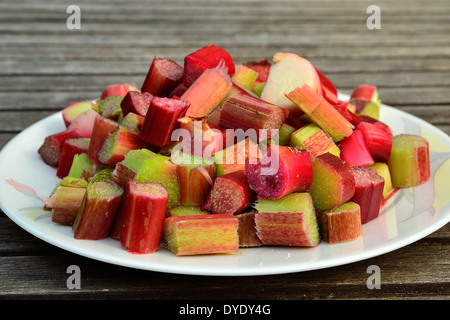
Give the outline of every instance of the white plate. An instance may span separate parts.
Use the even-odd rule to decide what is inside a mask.
[[[49,216],[40,216],[42,210],[32,211],[43,207],[41,199],[47,197],[58,181],[54,169],[44,164],[38,155],[37,151],[46,136],[64,130],[61,111],[38,122],[16,136],[0,152],[0,201],[2,210],[18,225],[35,236],[51,244],[76,254],[109,263],[133,268],[170,273],[225,276],[264,275],[306,271],[342,265],[366,259],[387,253],[410,244],[434,232],[450,221],[450,137],[437,128],[418,118],[383,104],[381,110],[381,120],[390,126],[395,134],[408,133],[421,135],[428,139],[430,145],[431,167],[432,177],[430,181],[420,186],[400,190],[387,204],[378,218],[364,225],[362,238],[346,243],[330,245],[323,242],[316,248],[282,247],[265,247],[240,249],[239,254],[177,257],[167,250],[161,249],[152,254],[142,255],[134,255],[125,251],[117,240],[107,239],[98,241],[84,240],[75,240],[70,227],[53,224]],[[38,191],[36,196],[18,191],[5,181],[12,179]],[[340,99],[348,99],[348,96],[341,95]]]

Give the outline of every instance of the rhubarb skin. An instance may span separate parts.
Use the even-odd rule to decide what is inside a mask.
[[[101,150],[103,146],[105,139],[112,133],[116,130],[119,125],[118,122],[105,118],[101,115],[97,115],[95,119],[91,138],[87,154],[89,160],[90,160],[96,165],[101,166],[105,165],[100,161],[98,157]]]
[[[215,214],[220,214],[224,213],[231,214],[236,214],[243,211],[244,209],[248,208],[255,198],[255,193],[249,188],[248,179],[244,171],[240,170],[216,178],[209,194],[202,208]]]
[[[211,214],[211,212],[204,210],[199,206],[185,206],[181,205],[179,206],[173,207],[167,210],[167,212],[166,216],[168,217],[185,216],[196,215],[200,215]]]
[[[231,214],[210,214],[208,215],[170,217],[165,218],[163,235],[164,239],[165,247],[177,256],[214,254],[237,253],[239,249],[239,238],[238,233],[239,223],[239,219],[235,216]]]
[[[109,180],[105,179],[105,180],[91,183],[92,181],[88,185],[85,197],[72,227],[75,239],[99,240],[107,238],[109,235],[110,230],[121,201],[124,192],[123,188]]]
[[[248,178],[250,187],[257,193],[259,198],[274,199],[278,199],[292,192],[303,192],[308,191],[313,180],[313,173],[311,159],[309,152],[291,147],[270,145],[267,151],[257,163],[251,163],[247,161],[245,167],[245,172]]]
[[[375,162],[367,145],[363,134],[361,130],[355,129],[351,135],[341,140],[338,144],[340,151],[340,158],[347,162],[351,167],[372,165]]]
[[[321,72],[316,68],[316,71],[319,77],[322,88],[324,98],[331,104],[333,105],[338,103],[338,93],[334,83]]]
[[[362,235],[362,226],[361,221],[360,208],[358,204],[350,201],[340,205],[334,209],[320,213],[320,229],[324,241],[330,244],[334,244],[352,241],[361,237]]]
[[[255,209],[250,211],[240,213],[235,216],[239,219],[239,227],[238,231],[239,239],[239,247],[244,248],[258,247],[263,246],[262,242],[259,238],[257,234],[255,219],[255,215],[258,213]]]
[[[364,224],[378,217],[382,203],[384,186],[384,179],[376,173],[376,170],[366,167],[354,167],[353,169],[355,181],[355,192],[350,201],[357,203],[360,207],[361,223]]]
[[[320,238],[318,222],[310,193],[304,193],[292,193],[276,200],[260,199],[255,207],[258,212],[255,217],[255,221],[258,238],[266,245],[298,246],[315,247],[320,243]]]
[[[134,113],[145,117],[153,97],[153,95],[148,92],[129,91],[122,101],[120,105],[122,112],[124,118],[129,112]]]
[[[219,125],[220,126],[227,129],[239,129],[246,130],[251,129],[256,130],[258,138],[261,129],[266,130],[279,130],[282,125],[285,121],[288,115],[285,109],[259,99],[240,92],[237,92],[228,98],[223,105],[220,112]],[[271,135],[266,135],[269,140]]]
[[[391,174],[393,186],[396,188],[412,187],[427,182],[430,177],[430,168],[429,145],[428,141],[424,138],[420,136],[409,134],[400,134],[392,137],[392,148],[388,163]]]
[[[148,72],[144,81],[141,88],[141,92],[148,92],[154,96],[163,97],[167,97],[183,80],[183,75],[184,69],[179,64],[172,60],[167,59],[158,57],[154,57]]]
[[[366,122],[362,122],[356,127],[362,133],[368,149],[372,157],[375,161],[386,162],[388,161],[391,152],[392,146],[392,139],[389,133],[384,129],[380,126],[370,123]]]
[[[125,211],[123,218],[123,222],[120,239],[121,245],[129,252],[136,254],[146,254],[155,252],[160,246],[167,206],[168,196],[167,190],[161,184],[155,183],[136,183],[132,182],[127,185],[124,197],[124,203],[121,209]]]
[[[312,159],[313,175],[313,180],[309,191],[312,197],[316,211],[321,212],[333,209],[341,204],[350,200],[353,196],[355,192],[355,180],[352,169],[345,161],[336,156],[329,153],[326,153]]]
[[[188,103],[189,107],[186,113],[186,117],[197,118],[203,118],[209,115],[213,111],[232,88],[232,82],[226,68],[222,62],[215,68],[205,70],[183,94],[180,99]]]
[[[90,139],[88,138],[75,138],[71,139],[67,139],[64,143],[62,147],[61,154],[56,173],[56,176],[61,179],[65,177],[69,174],[73,161],[75,155],[86,153],[89,147]]]
[[[290,137],[290,146],[299,148],[307,150],[311,155],[313,157],[329,152],[339,157],[340,155],[340,149],[336,145],[332,139],[319,127],[315,123],[311,123],[304,126],[293,132]]]
[[[227,73],[231,78],[235,72],[235,65],[233,60],[229,53],[224,49],[212,43],[211,45],[203,47],[196,51],[191,53],[185,57],[184,61],[183,84],[188,88],[208,69],[214,68],[223,61],[227,69]]]
[[[354,127],[349,121],[342,116],[340,112],[335,109],[323,96],[317,93],[306,84],[286,94],[286,97],[290,99],[294,103],[314,122],[332,137],[335,142],[339,141],[346,137],[350,136],[353,131]]]
[[[171,137],[174,130],[179,126],[178,119],[184,116],[189,107],[189,103],[174,98],[154,97],[151,102],[150,107],[147,113],[142,127],[139,134],[141,139],[149,143],[158,147],[162,147],[171,141]]]

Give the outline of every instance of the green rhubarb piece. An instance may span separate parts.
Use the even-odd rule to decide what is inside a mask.
[[[392,147],[388,163],[391,175],[393,186],[396,188],[416,186],[429,180],[430,176],[430,170],[429,147],[428,141],[424,138],[420,136],[408,134],[400,134],[392,137]]]
[[[327,243],[332,244],[340,243],[354,240],[358,238],[362,235],[360,208],[358,204],[353,202],[346,202],[331,210],[320,213],[320,227],[323,238]]]
[[[93,162],[88,159],[87,154],[88,153],[80,153],[82,154],[78,154],[74,155],[74,157],[70,170],[68,174],[69,177],[80,178],[86,176],[91,170],[93,166]]]
[[[334,142],[332,138],[327,135],[316,123],[312,123],[300,128],[291,134],[290,140],[290,144],[292,147],[296,147],[308,150],[313,158],[324,153],[328,152],[338,157],[340,156],[340,150]]]
[[[273,138],[271,140],[272,142],[278,140],[278,145],[285,146],[289,146],[292,133],[296,131],[295,127],[292,126],[286,123],[284,123],[279,130],[278,134]]]
[[[136,149],[128,152],[125,156],[124,160],[118,163],[119,169],[116,171],[119,171],[121,167],[125,167],[129,172],[126,174],[133,174],[129,178],[134,179],[135,182],[157,182],[162,184],[167,190],[169,195],[168,200],[168,209],[179,204],[179,199],[180,193],[175,164],[171,162],[169,157],[159,154],[157,154],[147,149]]]
[[[306,246],[317,246],[320,241],[319,229],[314,206],[310,193],[292,193],[275,200],[265,199],[259,199],[254,207],[258,212],[255,217],[256,228],[258,237],[264,244],[271,245]]]
[[[253,87],[252,91],[259,97],[261,97],[261,95],[263,91],[266,84],[265,82],[262,82],[258,84]]]
[[[124,97],[120,96],[114,95],[112,96],[106,97],[106,98],[97,102],[97,105],[99,109],[100,114],[104,117],[115,121],[121,121],[123,117],[123,115],[121,107],[121,103]]]
[[[389,194],[393,191],[394,188],[392,184],[391,174],[389,168],[389,167],[386,163],[382,162],[375,162],[374,164],[369,166],[369,168],[375,169],[378,175],[380,175],[384,180],[385,181],[383,191],[383,198],[387,198]]]
[[[380,105],[379,101],[374,101],[369,103],[362,109],[363,110],[356,115],[362,115],[369,116],[374,119],[378,120],[380,116]]]

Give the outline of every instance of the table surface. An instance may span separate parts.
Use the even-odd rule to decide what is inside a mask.
[[[449,0],[425,1],[414,0],[376,1],[380,9],[381,29],[369,29],[367,8],[373,1],[340,0],[336,1],[200,0],[118,1],[76,1],[81,10],[81,30],[68,30],[66,22],[70,15],[65,11],[72,1],[40,0],[7,0],[0,2],[0,148],[23,129],[61,109],[72,101],[96,98],[108,84],[128,82],[140,86],[154,56],[166,57],[182,63],[185,55],[207,44],[214,43],[227,49],[237,63],[264,57],[270,59],[275,51],[294,52],[308,59],[334,82],[341,92],[350,93],[358,84],[369,83],[377,86],[383,102],[421,118],[450,134],[450,23],[450,4]],[[82,257],[55,247],[31,235],[12,222],[4,213],[0,211],[0,299],[264,299],[283,300],[318,299],[450,299],[449,261],[450,224],[423,239],[395,251],[366,260],[328,269],[279,275],[234,277],[198,276],[159,273],[116,266]],[[81,289],[69,290],[66,282],[69,275],[66,271],[69,265],[78,265],[82,272]],[[366,285],[369,265],[378,265],[381,271],[381,289],[370,290]]]

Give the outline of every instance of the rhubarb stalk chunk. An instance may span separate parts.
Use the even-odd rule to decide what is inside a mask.
[[[239,227],[238,231],[239,237],[239,247],[259,247],[263,245],[257,234],[255,219],[257,212],[256,210],[251,210],[253,211],[239,213],[235,216],[239,219]]]
[[[363,135],[362,131],[358,130],[354,130],[350,136],[343,139],[338,143],[341,153],[340,158],[347,162],[351,167],[362,166],[366,166],[374,164],[374,160],[367,145]]]
[[[123,188],[109,180],[105,180],[93,182],[93,180],[88,184],[85,197],[79,211],[72,228],[74,232],[74,238],[79,239],[98,240],[108,238],[111,227],[117,212],[124,192]]]
[[[185,113],[189,106],[189,104],[183,101],[174,98],[172,99],[168,98],[154,97],[151,102],[139,135],[142,140],[159,147],[162,147],[171,141],[171,136],[173,132],[178,126],[178,119],[184,116]]]
[[[320,213],[320,227],[323,238],[328,244],[333,244],[351,241],[361,237],[362,233],[362,230],[359,205],[353,202],[347,202],[340,205],[337,208]]]
[[[211,191],[203,207],[202,208],[217,214],[223,213],[234,214],[238,213],[249,207],[253,201],[255,196],[253,191],[249,187],[247,176],[245,175],[244,171],[240,170],[216,178]]]
[[[174,61],[164,58],[154,57],[152,63],[141,88],[141,92],[149,92],[152,96],[164,97],[169,95],[182,81],[183,73],[184,69],[178,64]]]
[[[384,186],[384,178],[377,174],[375,169],[373,169],[366,167],[354,167],[353,170],[355,181],[355,192],[351,200],[360,206],[361,219],[361,223],[364,224],[378,217],[382,203]]]
[[[191,255],[230,253],[234,253],[238,252],[239,246],[239,238],[238,233],[239,221],[236,216],[229,214],[209,214],[207,215],[183,216],[165,218],[164,226],[164,240],[166,248],[178,256]]]
[[[311,186],[310,191],[316,210],[320,212],[332,209],[345,202],[351,199],[355,191],[355,179],[351,167],[343,160],[329,153],[326,153],[312,159],[313,175],[313,180]]]
[[[120,241],[123,247],[132,253],[139,254],[147,254],[156,251],[160,246],[165,216],[167,207],[168,195],[167,190],[160,183],[140,183],[131,182],[127,186],[122,207],[124,213]]]
[[[304,246],[313,247],[318,245],[320,240],[318,224],[315,211],[310,193],[293,193],[276,200],[260,199],[255,207],[258,212],[255,217],[256,228],[258,237],[264,244],[269,245]]]
[[[245,169],[249,182],[250,187],[257,193],[259,197],[269,199],[278,199],[292,192],[303,192],[308,191],[313,180],[313,173],[311,159],[309,152],[291,147],[283,146],[270,145],[267,152],[255,164],[247,161]]]
[[[392,140],[392,150],[388,162],[389,168],[391,173],[392,183],[395,188],[412,187],[424,183],[430,179],[430,170],[429,147],[428,141],[424,138],[419,136],[407,134],[401,134],[393,137]]]

